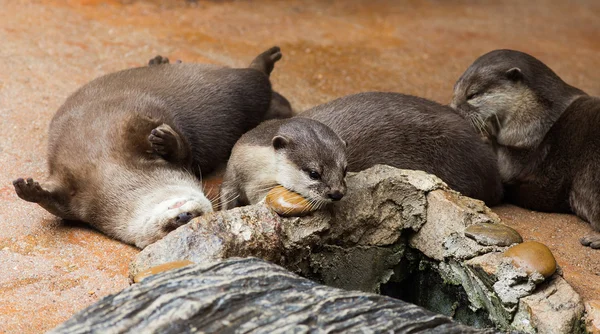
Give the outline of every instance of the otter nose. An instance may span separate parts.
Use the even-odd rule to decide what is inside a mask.
[[[328,197],[332,200],[334,201],[338,201],[342,199],[344,195],[343,193],[338,190],[328,193]]]
[[[176,221],[177,223],[182,225],[188,223],[193,217],[193,215],[192,214],[188,212],[183,212],[185,213],[180,213],[177,217]]]

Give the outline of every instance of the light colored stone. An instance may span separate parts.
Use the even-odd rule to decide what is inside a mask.
[[[402,170],[387,166],[378,165],[360,173],[349,174],[347,178],[348,191],[344,199],[323,210],[301,217],[284,218],[279,216],[263,203],[214,213],[200,217],[174,231],[161,240],[145,248],[134,260],[130,266],[130,276],[163,263],[181,260],[187,260],[197,263],[207,263],[233,256],[257,256],[276,263],[292,267],[311,253],[312,247],[329,244],[334,244],[347,247],[364,246],[391,246],[398,242],[404,229],[417,230],[426,222],[427,192],[433,189],[444,189],[444,183],[436,177],[423,172]]]
[[[470,258],[497,249],[496,247],[481,245],[464,235],[465,228],[475,223],[498,223],[499,219],[483,202],[465,197],[455,192],[442,190],[435,190],[427,194],[427,223],[413,236],[409,240],[410,246],[418,249],[430,258],[441,261],[449,257],[464,259]]]
[[[585,303],[586,316],[585,317],[586,330],[590,333],[595,334],[600,334],[600,300],[590,300]]]
[[[584,311],[584,307],[580,297],[566,281],[561,276],[554,276],[552,280],[543,283],[533,294],[520,298],[519,303],[518,310],[513,322],[513,328],[529,333],[557,334],[570,333],[582,333],[581,321]]]

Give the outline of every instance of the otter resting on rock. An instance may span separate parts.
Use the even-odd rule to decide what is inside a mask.
[[[315,107],[296,116],[316,120],[328,126],[347,142],[348,172],[358,172],[378,164],[383,164],[398,168],[424,171],[438,176],[452,188],[467,196],[482,200],[491,206],[499,203],[502,196],[502,187],[495,157],[492,150],[481,140],[477,132],[465,123],[464,119],[449,107],[418,97],[395,93],[375,92],[368,92],[343,97]]]
[[[278,192],[273,195],[278,196],[286,189],[298,194],[307,200],[311,207],[307,211],[341,199],[346,191],[345,177],[347,164],[345,152],[346,144],[333,130],[318,121],[298,117],[282,120],[273,120],[265,122],[243,135],[233,148],[226,170],[221,189],[221,205],[223,210],[250,204],[255,204],[264,199],[271,190]]]
[[[505,187],[505,196],[508,201],[529,209],[550,212],[572,212],[590,223],[594,232],[580,239],[582,244],[600,250],[600,156],[600,138],[597,133],[600,123],[600,98],[590,96],[578,89],[567,84],[542,62],[526,53],[510,50],[495,50],[480,57],[471,65],[455,84],[453,100],[451,106],[468,118],[474,127],[489,139],[497,155],[500,173]]]
[[[205,196],[199,177],[207,174],[226,162],[233,146],[242,134],[259,124],[269,110],[272,93],[269,75],[282,55],[278,47],[273,47],[257,57],[248,68],[235,69],[203,64],[169,64],[167,58],[157,57],[150,61],[150,66],[130,69],[102,76],[85,85],[69,97],[52,119],[49,130],[48,159],[49,176],[45,183],[19,178],[13,182],[17,195],[24,200],[36,203],[51,213],[64,219],[84,221],[113,238],[143,248],[195,217],[212,211],[212,206]]]

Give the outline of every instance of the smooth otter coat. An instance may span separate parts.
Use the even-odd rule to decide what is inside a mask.
[[[346,187],[344,179],[347,165],[345,152],[346,144],[335,132],[318,121],[299,118],[267,121],[242,136],[233,149],[226,170],[221,189],[221,205],[224,210],[239,206],[257,203],[264,199],[269,191],[279,185],[304,197],[315,207],[319,207],[331,201],[339,200],[343,197]]]
[[[589,96],[582,91],[565,83],[549,68],[539,60],[522,52],[510,50],[495,50],[478,58],[456,82],[452,106],[470,119],[473,125],[489,138],[497,154],[500,172],[506,187],[506,199],[520,206],[538,211],[559,212],[573,212],[590,223],[595,232],[600,230],[600,139],[596,131],[600,125],[600,99]],[[600,234],[596,233],[582,238],[582,244],[595,248],[600,248]]]
[[[467,196],[483,200],[489,205],[497,204],[501,200],[502,189],[493,152],[483,142],[472,128],[466,125],[464,119],[450,108],[425,99],[396,93],[370,92],[346,96],[313,108],[298,115],[300,117],[315,119],[330,127],[348,144],[348,171],[355,172],[363,170],[377,164],[384,164],[399,168],[425,171],[438,176],[452,188]]]
[[[48,160],[49,177],[46,183],[41,184],[32,180],[16,179],[14,185],[18,196],[27,201],[35,202],[53,214],[65,219],[85,221],[110,236],[142,248],[162,237],[171,230],[187,222],[193,217],[212,211],[211,203],[205,197],[198,176],[208,173],[227,160],[232,147],[241,135],[258,124],[268,111],[272,93],[269,76],[274,64],[281,56],[279,48],[275,47],[258,56],[247,69],[235,69],[199,64],[167,64],[165,59],[155,58],[151,66],[126,70],[103,76],[88,83],[69,97],[51,121],[49,133]]]

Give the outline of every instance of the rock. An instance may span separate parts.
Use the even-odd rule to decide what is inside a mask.
[[[513,321],[513,328],[520,330],[526,333],[543,333],[548,334],[571,333],[575,334],[584,332],[580,322],[584,312],[584,307],[580,297],[566,281],[561,276],[555,276],[552,280],[543,283],[533,294],[520,298],[518,309]]]
[[[193,262],[186,260],[181,261],[168,262],[141,272],[134,277],[133,280],[135,283],[139,283],[144,279],[151,276],[162,272],[179,268],[189,265],[193,264]]]
[[[343,290],[320,285],[293,274],[277,266],[258,259],[231,259],[217,263],[202,265],[193,265],[155,275],[116,294],[108,296],[77,314],[49,333],[84,333],[110,331],[116,333],[136,333],[145,332],[168,333],[198,332],[309,333],[333,332],[381,333],[494,333],[494,330],[479,330],[455,323],[449,318],[399,300],[379,295]]]
[[[523,240],[520,234],[515,230],[503,224],[478,223],[467,227],[465,231],[466,236],[473,239],[483,246],[509,246],[516,243],[522,243]]]
[[[144,271],[165,263],[187,260],[196,263],[208,263],[234,256],[257,256],[276,263],[282,263],[283,245],[281,241],[281,222],[279,216],[264,205],[258,205],[238,208],[206,215],[187,224],[168,234],[164,239],[148,246],[136,256],[130,265],[130,277],[132,278]]]
[[[600,334],[600,300],[590,300],[585,303],[585,307],[586,313],[585,320],[586,328],[587,332],[595,334]]]
[[[428,223],[409,239],[410,246],[418,249],[430,258],[440,261],[450,257],[464,259],[468,259],[498,248],[482,246],[470,238],[465,237],[464,232],[467,226],[480,223],[499,223],[499,219],[483,202],[462,196],[457,193],[440,190],[435,190],[427,194],[427,219]]]
[[[316,211],[304,217],[284,218],[278,216],[264,204],[260,204],[216,212],[198,218],[172,232],[160,241],[146,247],[134,260],[130,266],[130,276],[134,277],[140,272],[163,263],[181,260],[187,260],[197,263],[208,263],[234,256],[242,257],[255,256],[295,269],[296,264],[308,257],[314,247],[332,243],[342,247],[371,246],[391,247],[400,239],[403,230],[418,230],[426,221],[427,202],[426,197],[427,191],[445,188],[444,184],[436,177],[419,171],[405,171],[386,166],[376,166],[360,173],[349,174],[346,181],[348,189],[345,198],[324,210]]]
[[[556,261],[552,253],[548,247],[541,243],[533,241],[528,241],[512,247],[507,250],[504,254],[505,257],[510,258],[515,266],[522,268],[529,274],[533,272],[537,272],[541,274],[546,278],[550,277],[556,270],[557,266]]]
[[[280,215],[285,217],[296,216],[303,216],[315,210],[316,208],[308,202],[305,198],[298,194],[290,191],[281,186],[277,186],[269,191],[265,199],[265,203],[272,209]]]
[[[376,166],[362,172],[347,175],[348,191],[343,200],[302,217],[280,217],[264,203],[210,214],[197,218],[141,251],[130,266],[130,276],[166,262],[185,260],[200,264],[207,264],[233,257],[255,256],[275,263],[320,283],[335,287],[366,292],[381,292],[406,299],[476,326],[486,327],[493,326],[508,331],[523,323],[512,320],[523,299],[535,294],[545,275],[550,275],[554,270],[538,269],[530,270],[523,264],[519,267],[512,264],[517,258],[503,256],[511,240],[487,232],[500,230],[507,235],[506,229],[500,227],[498,217],[480,201],[467,198],[449,189],[436,177],[422,172],[401,170],[386,166]],[[534,308],[528,319],[547,319],[545,308]],[[583,305],[578,299],[561,311],[575,313],[574,309]],[[548,285],[561,277],[557,274],[548,277]],[[508,255],[519,250],[525,243],[513,247]],[[535,330],[542,325],[527,320]],[[530,252],[523,252],[522,259],[531,256]]]

